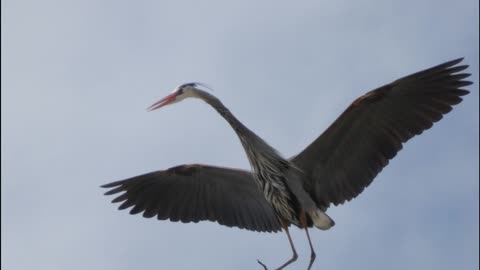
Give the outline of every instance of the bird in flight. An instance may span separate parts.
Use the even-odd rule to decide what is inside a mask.
[[[294,225],[305,230],[311,252],[308,270],[312,267],[316,255],[307,229],[314,227],[328,231],[335,223],[326,212],[329,206],[342,204],[358,196],[397,153],[408,140],[430,128],[462,100],[461,96],[469,93],[464,87],[473,83],[463,80],[471,75],[463,72],[468,66],[459,64],[463,57],[404,77],[371,91],[358,98],[315,140],[298,154],[290,158],[284,158],[279,152],[239,121],[217,97],[202,89],[205,85],[198,83],[187,83],[179,86],[169,95],[152,105],[148,110],[153,110],[191,98],[197,98],[209,104],[229,123],[238,136],[251,166],[251,171],[200,164],[182,165],[110,183],[102,186],[110,189],[105,195],[118,194],[112,203],[121,203],[120,210],[132,207],[130,214],[143,213],[143,217],[185,222],[215,221],[222,225],[260,232],[286,232],[293,254],[291,258],[276,269],[283,269],[298,258],[289,231],[289,225]],[[257,260],[266,269],[266,265]]]

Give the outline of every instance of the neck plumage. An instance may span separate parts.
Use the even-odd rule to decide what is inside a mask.
[[[251,166],[254,172],[259,172],[262,166],[272,162],[277,165],[284,166],[286,162],[276,150],[264,141],[264,140],[254,133],[244,125],[232,114],[228,108],[226,108],[220,100],[211,94],[202,91],[199,97],[214,108],[230,125],[233,128],[240,140],[249,160]],[[266,164],[259,164],[259,162],[263,162]]]
[[[269,146],[264,141],[244,125],[231,113],[229,109],[225,107],[219,99],[208,93],[204,93],[209,96],[202,97],[203,100],[214,108],[230,125],[234,130],[242,142],[242,144],[247,143],[251,144],[262,143],[266,146]]]

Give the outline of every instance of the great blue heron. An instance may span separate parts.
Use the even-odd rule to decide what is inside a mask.
[[[456,65],[464,59],[460,58],[407,76],[369,92],[354,101],[323,134],[297,155],[288,159],[284,158],[273,148],[239,121],[216,97],[200,88],[198,83],[187,83],[176,88],[173,93],[152,105],[148,110],[154,110],[192,97],[201,99],[212,106],[231,126],[237,134],[249,160],[252,171],[197,164],[182,165],[107,184],[101,187],[110,188],[106,195],[124,192],[114,199],[112,203],[123,202],[118,209],[123,209],[134,206],[129,213],[134,214],[142,212],[144,217],[149,218],[156,216],[160,220],[195,222],[206,220],[215,221],[223,225],[261,232],[276,232],[285,230],[293,252],[292,258],[276,269],[282,269],[297,259],[297,254],[288,230],[291,223],[305,230],[311,251],[309,270],[315,259],[315,253],[307,228],[314,226],[323,230],[331,228],[335,222],[325,213],[330,204],[337,205],[350,200],[362,192],[397,153],[406,141],[428,129],[454,106],[462,101],[461,97],[470,92],[460,88],[472,84],[465,80],[471,74],[458,72],[466,69],[468,65]]]

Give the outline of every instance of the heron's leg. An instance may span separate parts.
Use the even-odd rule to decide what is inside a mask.
[[[265,269],[263,270],[268,270],[268,269],[265,264],[264,264],[259,260],[257,258],[257,262],[261,265],[263,265],[261,266]]]
[[[283,220],[281,220],[281,223],[282,227],[285,231],[288,237],[290,245],[292,249],[293,254],[292,258],[285,263],[279,267],[274,270],[280,270],[284,268],[293,262],[297,260],[298,256],[292,240],[289,232],[288,227],[289,223],[287,221]],[[261,261],[257,260],[259,264],[260,264],[265,268],[263,269],[267,270],[267,268]]]
[[[309,234],[308,230],[308,226],[306,218],[306,215],[304,211],[303,210],[300,216],[300,220],[301,224],[305,229],[307,237],[311,251],[311,255],[310,262],[308,268],[308,270],[310,270],[316,257],[316,254],[313,247]]]

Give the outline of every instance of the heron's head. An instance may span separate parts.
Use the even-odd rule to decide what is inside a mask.
[[[175,88],[175,89],[172,93],[155,103],[146,110],[150,111],[155,110],[167,105],[176,103],[190,97],[194,97],[199,98],[204,91],[198,87],[210,88],[204,84],[200,83],[187,83],[179,86]]]

